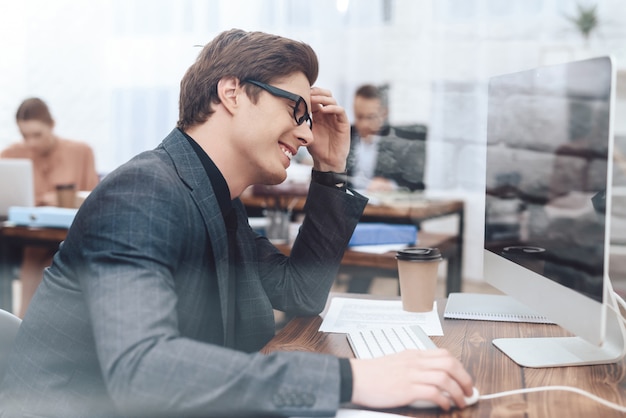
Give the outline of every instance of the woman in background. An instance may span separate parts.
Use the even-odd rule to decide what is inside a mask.
[[[54,121],[45,102],[38,98],[30,98],[23,101],[16,112],[16,122],[23,138],[22,142],[12,144],[0,153],[0,158],[27,158],[33,160],[35,200],[37,206],[57,206],[56,186],[73,184],[77,190],[92,190],[97,184],[99,180],[95,167],[94,154],[90,146],[84,143],[60,138],[54,134]],[[54,251],[41,247],[25,247],[19,277],[22,285],[20,309],[18,315],[23,317],[30,301],[42,278],[43,269],[50,264]]]

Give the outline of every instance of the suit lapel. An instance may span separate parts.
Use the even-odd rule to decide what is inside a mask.
[[[175,167],[181,179],[190,190],[190,194],[202,216],[213,251],[220,299],[220,306],[225,342],[228,321],[235,318],[229,318],[229,304],[235,301],[229,301],[228,288],[229,279],[228,256],[228,243],[227,234],[222,215],[212,187],[203,167],[197,155],[187,140],[178,129],[174,129],[164,140],[162,145],[171,157]]]

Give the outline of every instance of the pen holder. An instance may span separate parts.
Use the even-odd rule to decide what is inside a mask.
[[[288,210],[283,210],[275,209],[275,210],[266,210],[266,216],[269,220],[266,235],[269,240],[274,243],[286,243],[289,241],[290,223],[292,212]]]

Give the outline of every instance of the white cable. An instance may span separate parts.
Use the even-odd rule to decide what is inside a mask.
[[[480,395],[478,400],[488,400],[503,397],[521,394],[545,391],[566,391],[576,393],[591,399],[603,405],[621,412],[626,412],[626,407],[606,400],[591,393],[575,387],[567,386],[541,386],[543,387],[528,388],[494,393],[492,394]],[[612,294],[613,296],[621,307],[626,310],[626,302],[620,295],[613,291]],[[626,324],[626,319],[616,307],[609,304],[607,306],[617,314],[618,318],[620,318],[623,324]],[[626,334],[622,332],[624,338],[626,343]]]
[[[603,405],[621,412],[626,412],[626,407],[606,400],[591,393],[575,387],[565,386],[544,386],[542,387],[528,388],[516,390],[501,392],[479,396],[479,400],[486,400],[515,395],[520,394],[544,391],[567,391],[579,394],[589,398]]]
[[[618,293],[614,292],[613,292],[613,296],[615,297],[617,301],[621,306],[622,308],[626,309],[626,302]],[[625,318],[621,316],[621,312],[616,311],[612,306],[611,308],[622,318],[622,322],[623,320],[626,324],[626,320]]]
[[[621,321],[621,330],[623,341],[623,350],[626,349],[626,328],[625,330],[626,323],[626,319],[622,314],[619,308],[621,306],[626,311],[626,301],[615,291],[611,290],[611,295],[615,301],[619,306],[613,306],[613,304],[606,304],[615,314]]]

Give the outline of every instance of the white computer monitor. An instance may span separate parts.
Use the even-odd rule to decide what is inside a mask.
[[[612,126],[615,74],[611,57],[600,57],[491,77],[489,83],[486,155],[484,277],[488,283],[527,305],[573,334],[565,338],[510,338],[493,340],[496,346],[520,365],[531,367],[547,367],[609,363],[624,357],[624,326],[615,313],[616,305],[608,273],[613,137]]]

